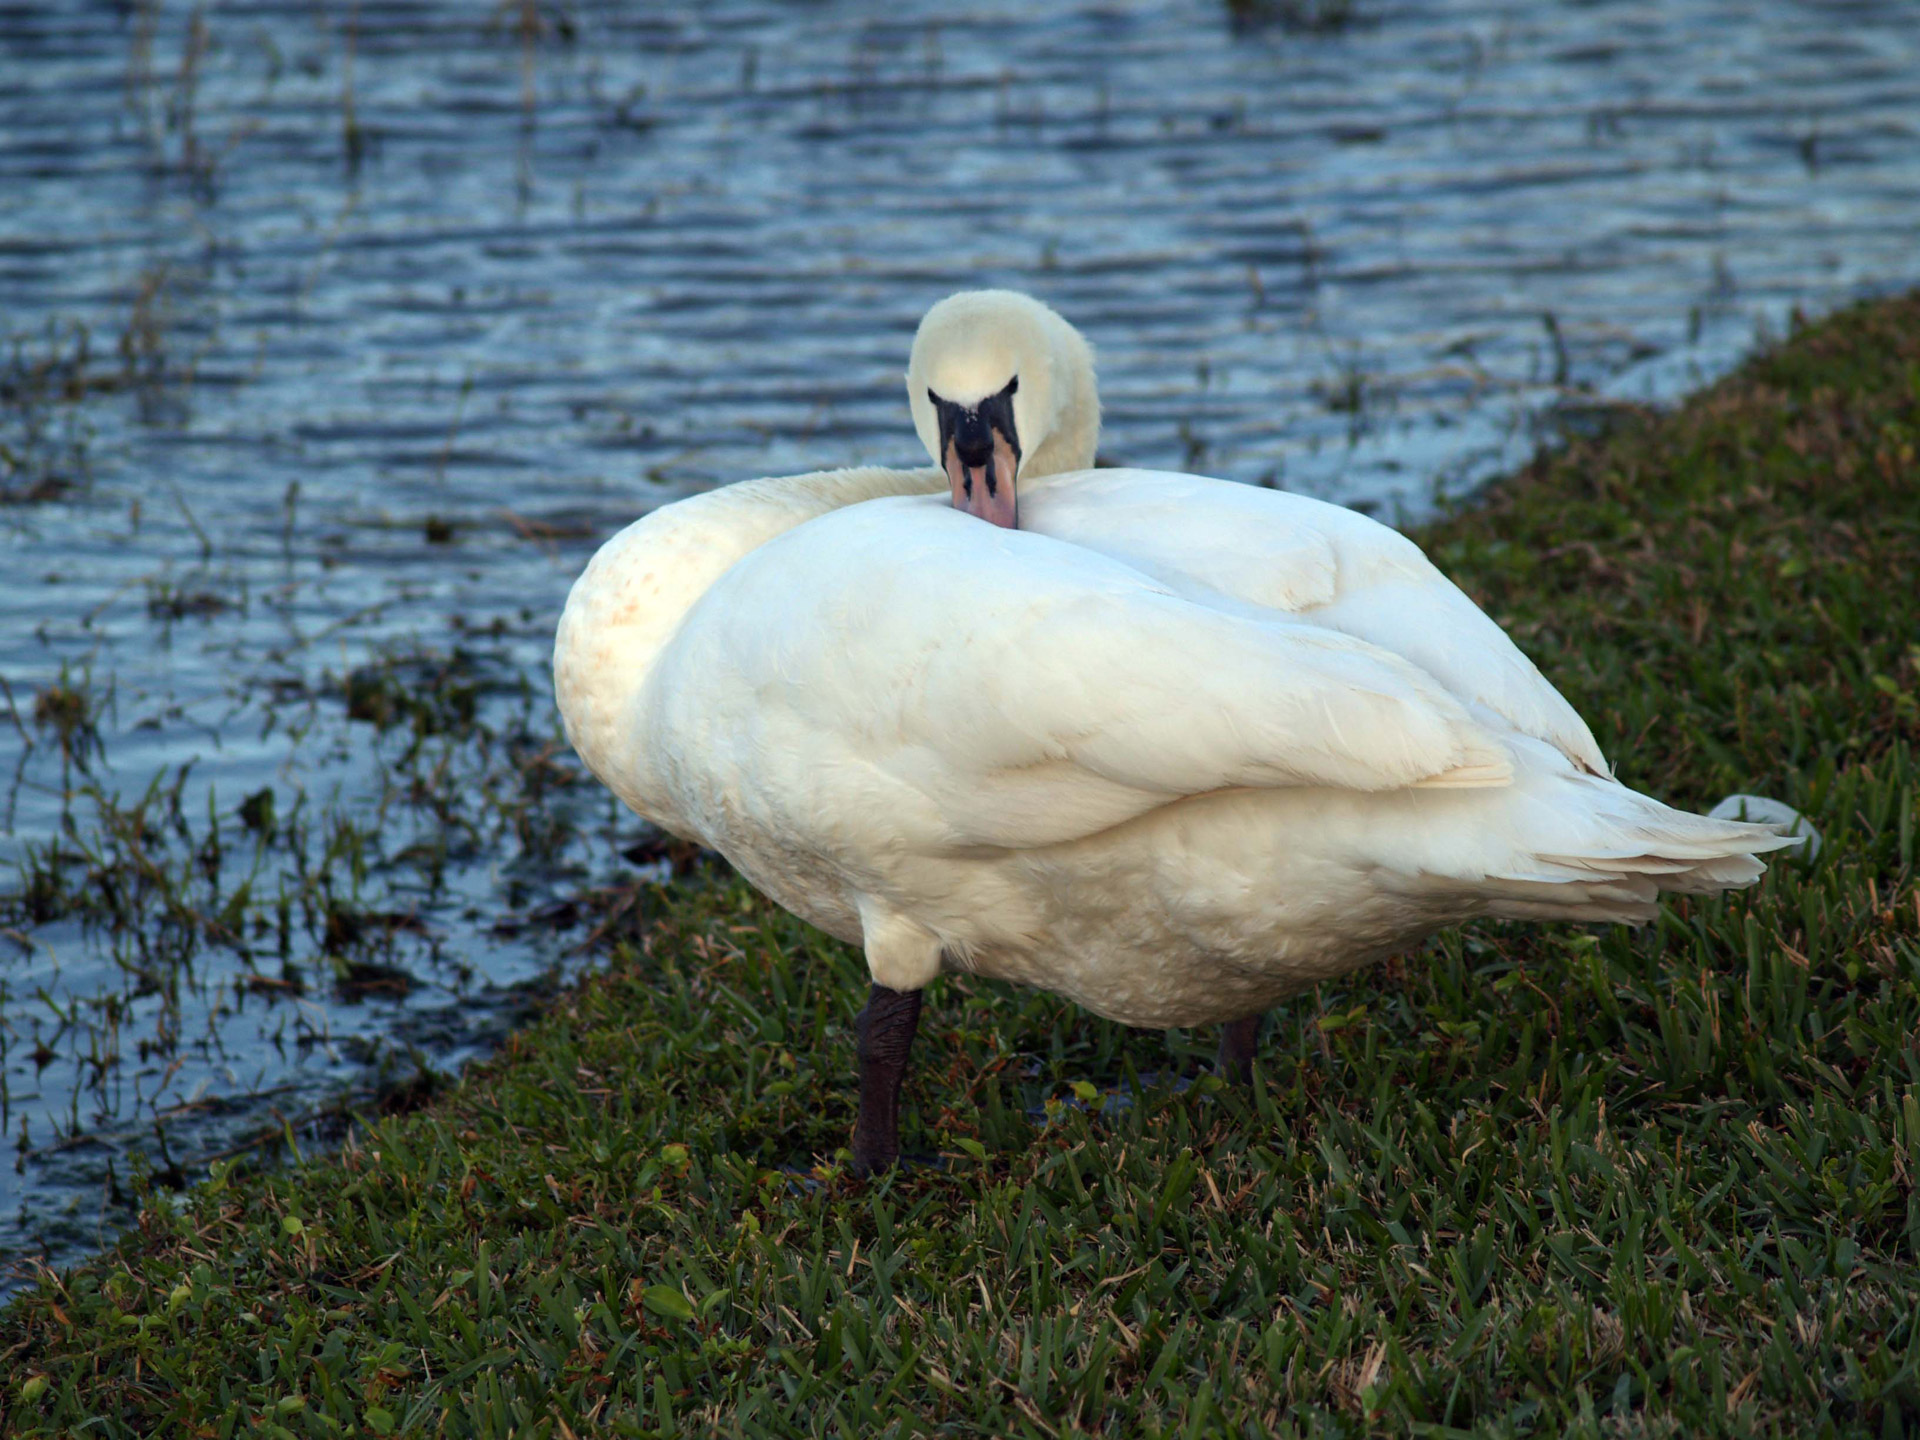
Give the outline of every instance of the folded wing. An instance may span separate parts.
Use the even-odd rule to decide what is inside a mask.
[[[710,763],[689,767],[689,785],[702,774],[731,776],[730,793],[687,797],[690,811],[719,816],[728,807],[811,837],[831,852],[834,833],[869,837],[880,822],[913,847],[1040,846],[1093,834],[1183,796],[1236,787],[1327,786],[1372,791],[1436,785],[1503,785],[1511,778],[1509,753],[1446,688],[1415,664],[1364,639],[1270,608],[1181,594],[1116,558],[1048,535],[997,529],[925,497],[872,501],[811,521],[744,558],[697,605],[647,684],[647,724]]]
[[[1439,571],[1410,540],[1358,513],[1311,498],[1198,476],[1110,469],[1054,479],[1022,497],[1021,526],[1121,560],[1182,593],[1228,597],[1384,648],[1412,663],[1462,703],[1484,705],[1523,734],[1546,741],[1590,773],[1607,774],[1610,769],[1588,726],[1501,629]]]

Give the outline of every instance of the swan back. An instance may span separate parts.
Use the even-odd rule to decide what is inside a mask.
[[[1412,663],[1465,705],[1487,707],[1518,732],[1550,743],[1583,770],[1605,776],[1611,769],[1587,725],[1497,624],[1436,569],[1413,541],[1359,513],[1308,497],[1189,475],[1111,469],[1060,477],[1030,494],[1022,514],[1022,527],[1117,558],[1179,592],[1212,603],[1225,596],[1381,647]]]

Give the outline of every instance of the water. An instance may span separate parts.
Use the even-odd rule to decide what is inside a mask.
[[[553,618],[592,545],[640,511],[715,482],[827,465],[917,459],[898,379],[918,314],[954,287],[1012,283],[1055,302],[1099,347],[1110,457],[1283,484],[1397,516],[1525,456],[1547,410],[1671,396],[1723,368],[1789,315],[1920,278],[1920,31],[1907,4],[1276,1],[1248,17],[1202,1],[1070,7],[715,3],[675,13],[607,3],[72,2],[0,8],[0,370],[0,866],[6,867],[0,998],[0,1258],[74,1259],[124,1219],[129,1166],[188,1175],[268,1127],[308,1133],[331,1097],[478,1054],[579,939],[562,901],[630,869],[615,852],[635,834],[558,749],[545,670]]]

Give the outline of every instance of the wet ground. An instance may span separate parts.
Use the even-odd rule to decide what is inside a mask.
[[[0,925],[0,1262],[76,1258],[121,1220],[134,1167],[178,1182],[269,1131],[322,1144],[343,1101],[400,1100],[491,1044],[582,938],[569,896],[625,872],[638,829],[578,778],[556,733],[545,662],[564,591],[596,541],[641,511],[714,482],[825,465],[915,458],[898,376],[918,313],[954,287],[1013,283],[1054,301],[1100,348],[1108,456],[1302,488],[1397,516],[1525,456],[1547,421],[1679,392],[1723,368],[1791,313],[1920,279],[1920,33],[1906,4],[1528,3],[1292,0],[1070,7],[714,3],[669,20],[663,8],[588,3],[272,0],[194,4],[0,4]]]

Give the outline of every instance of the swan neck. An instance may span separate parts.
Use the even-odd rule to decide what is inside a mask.
[[[1101,426],[1101,411],[1092,349],[1078,332],[1060,322],[1064,334],[1056,342],[1059,348],[1057,362],[1065,391],[1053,426],[1021,466],[1021,479],[1031,480],[1094,468]]]

